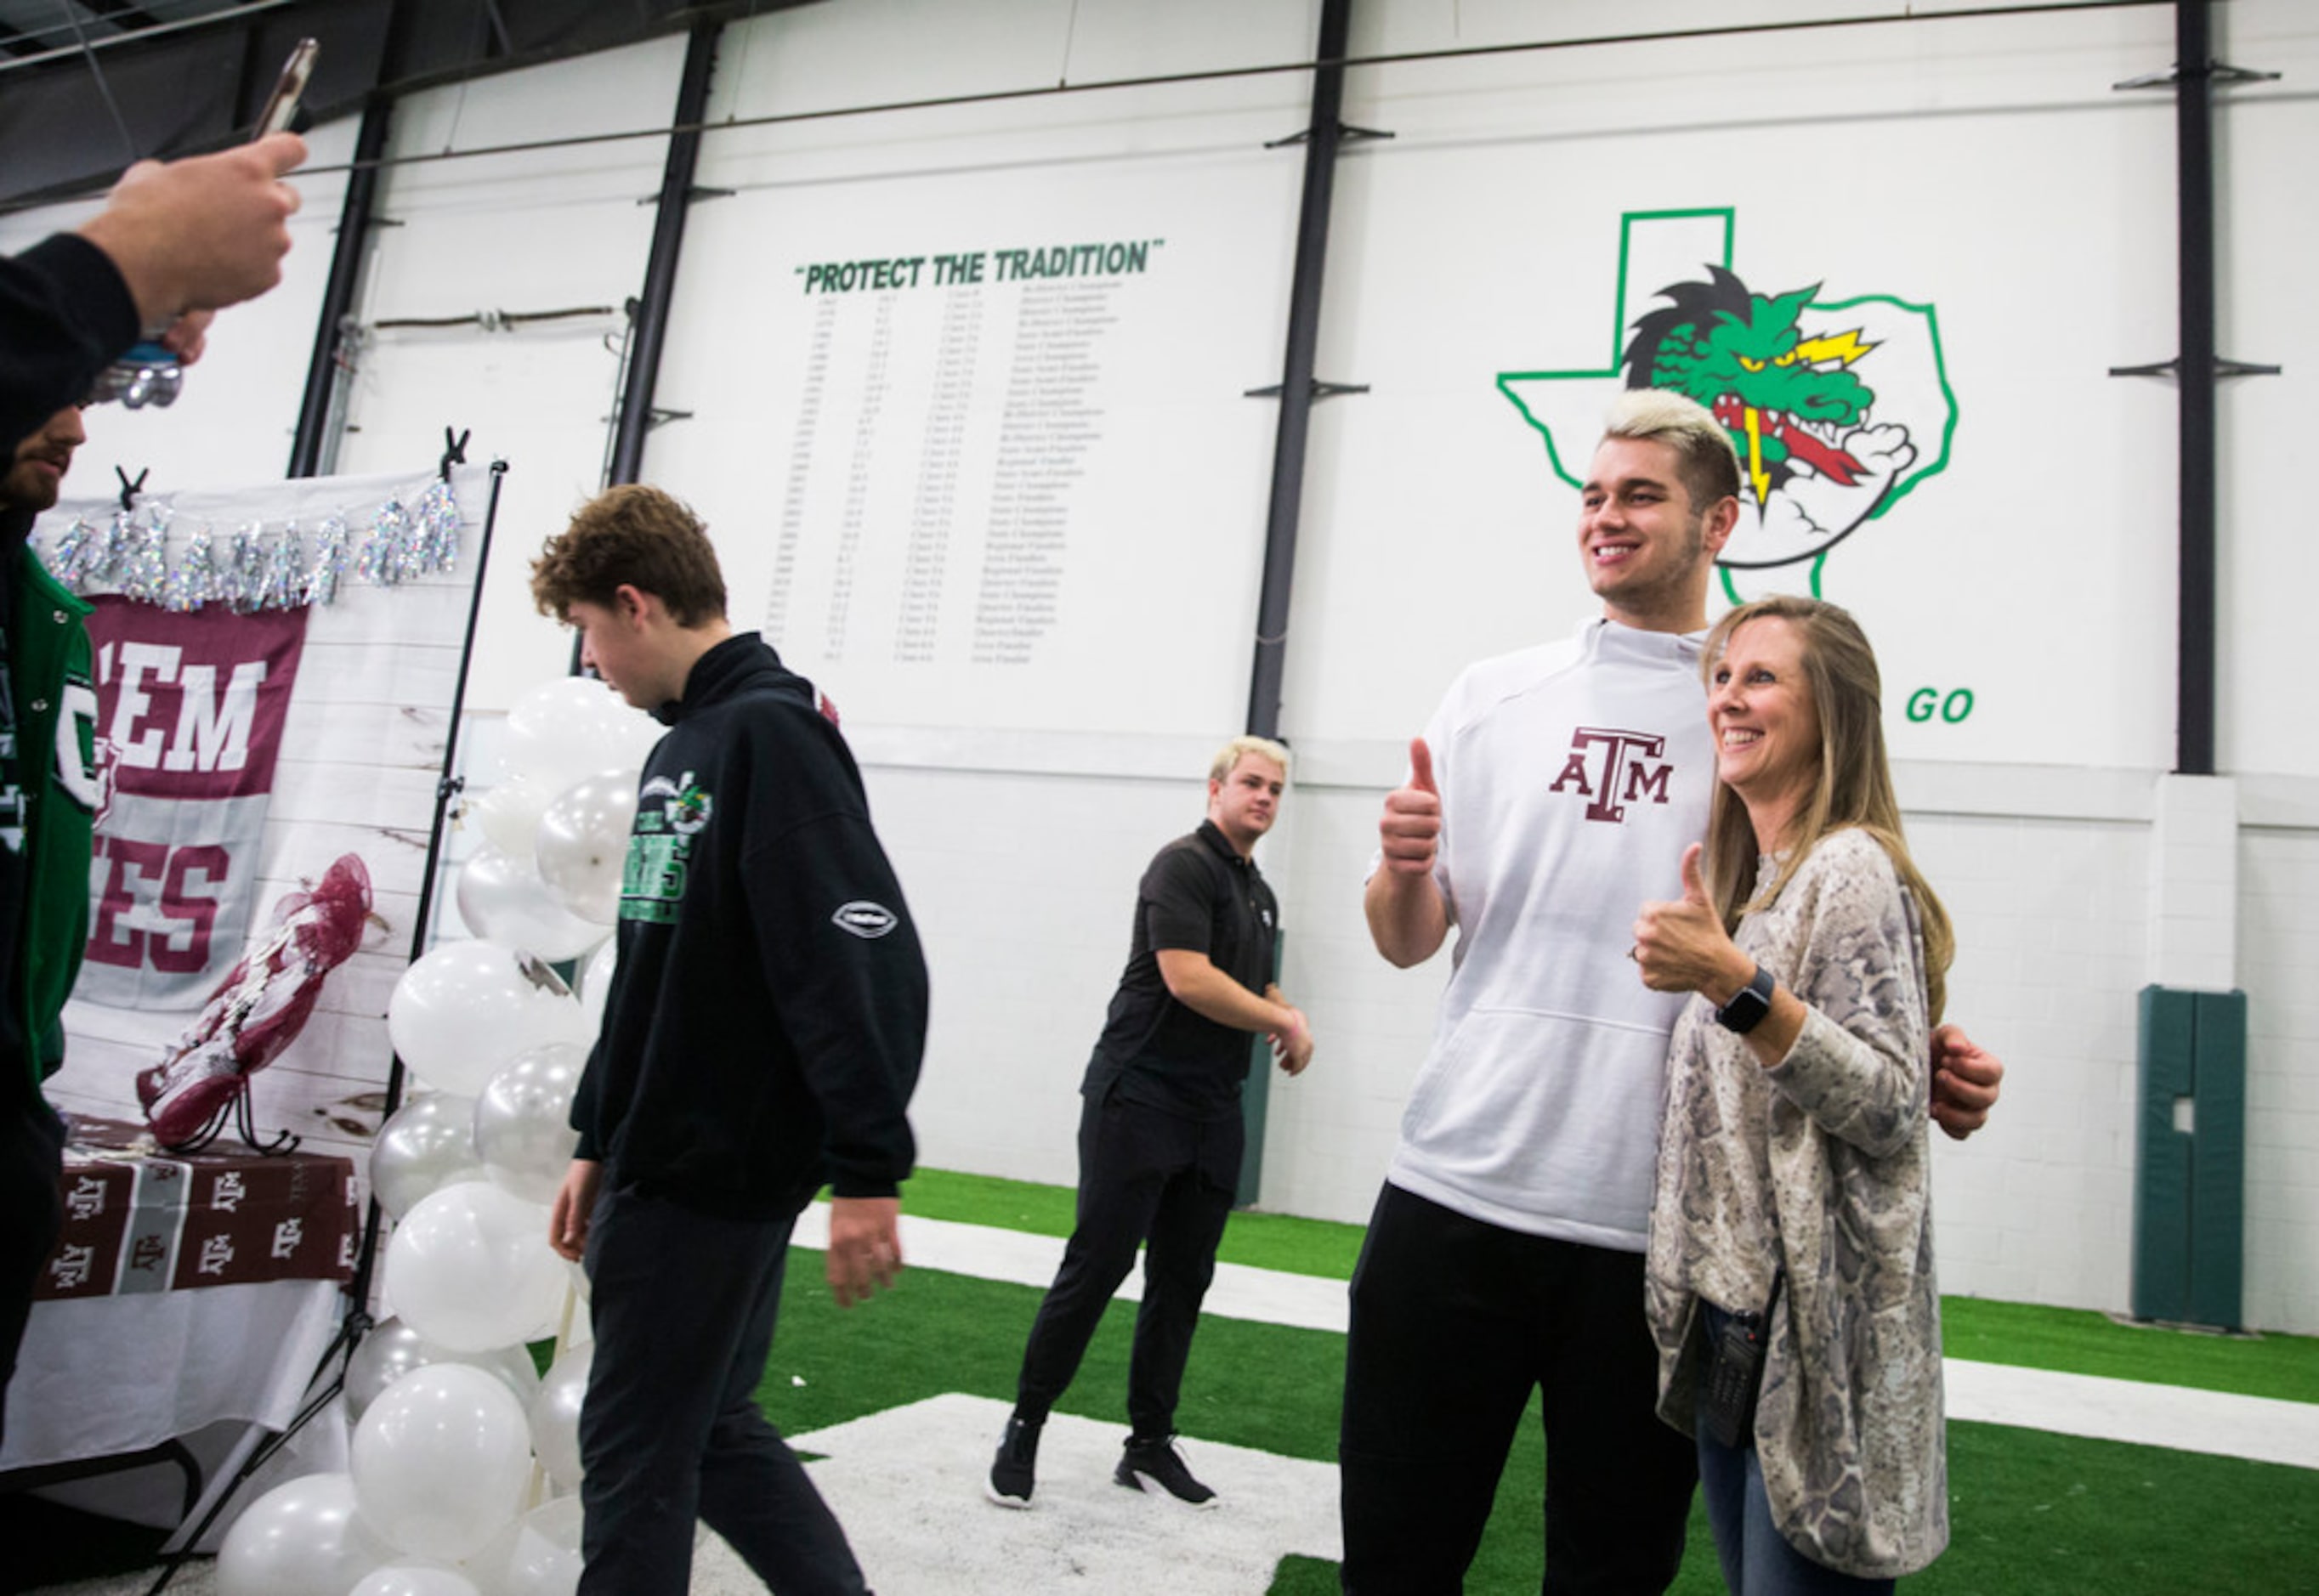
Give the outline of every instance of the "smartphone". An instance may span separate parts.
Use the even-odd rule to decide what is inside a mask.
[[[298,110],[319,53],[319,41],[312,38],[300,39],[288,57],[257,124],[254,140],[288,130]]]
[[[129,409],[169,406],[182,389],[183,373],[175,356],[158,342],[147,340],[135,344],[97,376],[87,403],[117,400]],[[286,59],[253,134],[254,140],[288,130],[298,111],[320,50],[315,38],[300,39]]]

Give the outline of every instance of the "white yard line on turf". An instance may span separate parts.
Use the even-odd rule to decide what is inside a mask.
[[[1945,1366],[1950,1418],[2319,1469],[2319,1405],[2075,1375],[1949,1359]],[[901,1222],[904,1254],[910,1266],[1042,1288],[1051,1283],[1064,1244],[1059,1238],[905,1215]],[[1220,1262],[1203,1312],[1223,1317],[1342,1333],[1348,1325],[1345,1283]],[[826,1247],[827,1207],[817,1203],[801,1214],[794,1239],[799,1247]],[[1132,1273],[1119,1294],[1140,1300],[1141,1276]]]

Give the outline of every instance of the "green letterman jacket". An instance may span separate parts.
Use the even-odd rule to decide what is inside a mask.
[[[9,618],[8,693],[0,708],[14,708],[16,757],[11,775],[23,789],[23,834],[16,888],[22,895],[14,969],[7,972],[11,1014],[0,1024],[20,1034],[32,1092],[62,1064],[64,1037],[59,1015],[79,969],[87,936],[90,868],[97,789],[94,743],[96,702],[91,681],[91,649],[84,622],[91,607],[56,582],[5,516],[0,518],[0,548],[11,548],[18,563],[14,612]]]

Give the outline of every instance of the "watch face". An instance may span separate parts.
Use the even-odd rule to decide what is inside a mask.
[[[1760,966],[1749,985],[1735,994],[1730,1001],[1716,1011],[1715,1017],[1719,1023],[1738,1034],[1753,1029],[1768,1013],[1771,981]]]

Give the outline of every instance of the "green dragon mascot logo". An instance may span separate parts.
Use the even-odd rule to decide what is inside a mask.
[[[1734,574],[1802,564],[1815,595],[1828,551],[1884,515],[1922,482],[1945,468],[1957,414],[1942,365],[1935,311],[1883,294],[1823,302],[1819,283],[1767,294],[1755,291],[1729,267],[1730,211],[1629,214],[1622,228],[1617,353],[1609,369],[1501,374],[1497,385],[1545,437],[1556,473],[1578,486],[1565,460],[1581,469],[1610,396],[1619,386],[1677,391],[1709,409],[1729,433],[1743,470],[1743,516],[1719,561],[1726,592],[1736,601],[1743,596]],[[1672,281],[1655,262],[1683,256],[1719,255]],[[1750,581],[1757,592],[1794,585],[1795,576],[1785,573]],[[1641,280],[1666,284],[1629,302],[1629,285]]]

